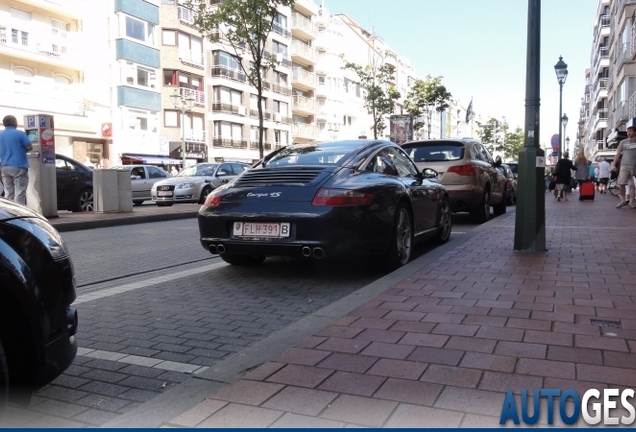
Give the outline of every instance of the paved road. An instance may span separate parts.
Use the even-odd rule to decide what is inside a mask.
[[[380,278],[385,274],[372,266],[351,261],[334,263],[283,259],[269,259],[259,267],[236,267],[228,265],[204,251],[198,242],[196,221],[192,219],[62,233],[73,255],[78,281],[78,298],[75,303],[81,317],[78,337],[80,352],[72,366],[56,380],[36,393],[29,409],[10,408],[2,426],[53,427],[87,427],[103,425],[230,356]],[[455,215],[454,238],[474,227],[464,215]],[[417,249],[419,255],[426,253],[431,247]]]

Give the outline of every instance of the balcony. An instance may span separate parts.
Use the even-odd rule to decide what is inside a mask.
[[[314,125],[302,123],[293,123],[291,133],[293,138],[300,139],[310,140],[314,140],[317,138],[316,129]]]
[[[212,101],[212,111],[215,112],[226,114],[245,116],[248,114],[246,107],[241,105],[237,105],[217,100]],[[256,118],[258,117],[258,111],[254,109]]]
[[[188,26],[194,26],[196,20],[199,14],[183,6],[178,6],[177,10],[178,12],[178,18],[180,22]]]
[[[206,131],[204,130],[186,129],[184,135],[184,139],[187,141],[193,142],[204,143],[206,142]]]
[[[317,80],[316,75],[299,67],[294,67],[292,74],[292,86],[304,90],[312,90],[316,88],[317,84]]]
[[[212,78],[223,78],[242,83],[246,83],[247,80],[245,74],[237,69],[231,69],[226,66],[220,65],[216,65],[212,67],[211,74]]]
[[[219,136],[215,136],[212,141],[213,147],[222,148],[236,148],[247,149],[247,139],[242,139],[226,138]]]
[[[395,68],[399,67],[398,66],[398,64],[397,55],[392,51],[387,49],[385,55],[384,59],[384,63]]]
[[[292,89],[286,85],[282,86],[283,85],[272,84],[271,88],[271,92],[272,91],[276,93],[288,96],[291,95]]]
[[[193,100],[195,105],[202,106],[206,106],[206,93],[203,91],[196,90],[184,87],[179,87],[179,93],[182,100],[189,98]]]
[[[7,24],[0,24],[0,56],[14,57],[39,63],[78,69],[83,67],[75,49],[78,45],[79,34],[75,32],[64,32],[64,37],[51,35],[52,26],[33,24],[26,24],[22,21],[9,20]]]
[[[631,44],[630,45],[631,49],[630,54],[632,60],[636,60],[636,20],[632,23],[630,33],[630,40]]]
[[[179,60],[183,63],[189,66],[198,68],[199,69],[204,69],[204,54],[199,51],[185,50],[179,50]]]
[[[617,51],[616,56],[616,68],[620,68],[626,60],[631,60],[631,50],[628,42],[625,42],[617,46],[618,53]]]
[[[307,16],[313,16],[318,14],[319,10],[319,6],[312,0],[296,0],[293,6],[294,10],[300,11],[303,14]]]
[[[294,95],[292,98],[292,110],[297,113],[308,115],[312,115],[316,112],[315,104],[316,104],[314,99],[307,98],[302,96]]]
[[[636,92],[635,92],[630,96],[629,101],[629,118],[633,118],[636,117]]]
[[[292,40],[292,44],[291,51],[292,60],[299,63],[307,65],[311,65],[316,64],[317,60],[317,54],[316,50],[312,47],[308,45],[297,40]]]
[[[291,26],[292,34],[297,36],[306,40],[311,40],[315,39],[318,35],[318,27],[312,22],[304,16],[296,12],[293,12],[291,18]]]

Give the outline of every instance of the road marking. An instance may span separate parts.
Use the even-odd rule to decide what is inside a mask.
[[[101,290],[81,295],[74,301],[73,305],[77,305],[83,303],[108,297],[123,293],[132,291],[150,286],[183,278],[214,270],[229,265],[224,262],[219,262],[202,267],[179,272],[168,275],[160,276],[143,281],[136,282],[116,287]]]
[[[191,374],[199,374],[210,368],[208,366],[194,365],[140,356],[124,354],[120,353],[101,350],[95,350],[79,347],[77,355],[93,358],[118,362],[176,372]]]

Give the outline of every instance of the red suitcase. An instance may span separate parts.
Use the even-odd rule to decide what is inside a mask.
[[[579,189],[580,189],[580,194],[579,199],[580,201],[587,200],[594,200],[595,192],[595,190],[594,183],[590,181],[587,181],[582,183]]]

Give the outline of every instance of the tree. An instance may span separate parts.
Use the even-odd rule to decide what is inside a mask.
[[[486,123],[481,125],[481,129],[478,133],[481,141],[493,155],[495,153],[502,153],[505,160],[518,160],[518,154],[524,144],[524,137],[522,127],[517,127],[514,132],[509,132],[509,125],[504,116],[503,119],[490,118]]]
[[[489,118],[485,124],[482,124],[478,134],[482,143],[484,144],[491,154],[500,153],[504,153],[505,143],[505,138],[509,128],[508,124],[505,119],[503,121],[495,118]]]
[[[524,145],[524,135],[523,131],[521,127],[517,126],[514,132],[510,132],[506,133],[506,137],[504,151],[504,160],[518,161],[520,151]]]
[[[343,69],[348,69],[354,71],[357,75],[359,80],[358,84],[363,88],[364,92],[365,107],[372,116],[373,120],[372,131],[373,129],[374,139],[378,139],[378,134],[382,132],[386,127],[385,116],[393,112],[396,100],[400,98],[400,92],[392,85],[386,83],[393,80],[394,74],[394,68],[389,65],[384,65],[377,67],[369,65],[363,66],[347,61]]]
[[[236,61],[246,77],[248,83],[256,89],[258,98],[259,134],[259,155],[262,160],[264,155],[263,136],[264,129],[263,125],[264,119],[262,100],[264,85],[264,75],[277,64],[275,56],[267,53],[265,49],[267,40],[272,29],[280,7],[292,7],[296,0],[224,0],[218,4],[209,6],[207,0],[185,0],[185,6],[197,13],[193,24],[201,34],[213,42],[226,41],[233,50]],[[243,61],[246,54],[250,57],[247,67]]]
[[[442,112],[448,108],[450,99],[452,96],[441,83],[443,76],[438,76],[434,78],[427,74],[426,80],[416,79],[407,96],[405,104],[408,113],[411,114],[416,121],[414,124],[414,130],[418,130],[424,126],[424,122],[416,120],[422,118],[426,113],[428,120],[428,137],[430,140],[431,134],[431,123],[432,111]]]

